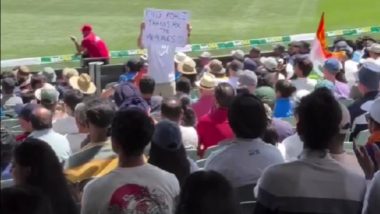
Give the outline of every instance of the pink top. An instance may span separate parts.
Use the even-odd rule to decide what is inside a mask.
[[[193,109],[195,113],[198,120],[204,115],[208,113],[214,105],[215,104],[215,100],[213,95],[207,95],[205,96],[201,96],[199,100],[195,103],[192,106]]]

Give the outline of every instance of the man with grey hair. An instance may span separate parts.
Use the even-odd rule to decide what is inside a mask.
[[[75,148],[79,150],[80,148],[84,147],[88,142],[89,144],[89,138],[88,134],[89,132],[87,123],[86,110],[87,110],[86,106],[84,102],[80,102],[75,108],[74,115],[76,124],[78,128],[78,132],[76,137],[73,138],[75,138],[77,137],[76,143],[73,143],[73,147],[75,144]],[[79,144],[79,148],[77,146],[76,147],[77,143]]]
[[[257,75],[252,71],[248,70],[244,70],[239,73],[238,84],[238,92],[244,90],[246,90],[250,94],[254,94],[257,86],[258,78],[257,80]]]

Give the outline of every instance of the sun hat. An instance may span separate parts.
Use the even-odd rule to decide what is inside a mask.
[[[47,82],[51,83],[55,83],[57,78],[57,76],[54,69],[51,67],[46,67],[42,69],[44,70],[38,73],[46,78]]]
[[[43,87],[42,89],[41,87],[37,94],[36,92],[35,95],[36,99],[44,103],[51,104],[55,103],[59,101],[59,92],[53,87]],[[36,91],[37,93],[37,90]]]
[[[72,88],[80,91],[84,94],[93,94],[96,92],[96,88],[95,84],[91,81],[91,78],[87,73],[83,73],[78,76],[74,76],[69,79],[69,83]]]
[[[202,54],[198,57],[203,58],[210,58],[213,56],[208,52],[202,52]]]
[[[261,64],[267,69],[272,71],[273,70],[277,69],[278,65],[278,64],[277,60],[273,57],[261,57],[260,60]]]
[[[30,75],[31,71],[27,66],[19,66],[14,69],[14,70],[17,74],[22,75]]]
[[[182,63],[178,64],[177,69],[180,73],[187,75],[192,75],[197,74],[196,68],[196,64],[194,60],[192,58],[188,57]]]
[[[377,98],[377,99],[370,101],[368,101],[361,106],[361,109],[369,113],[370,117],[375,121],[380,124],[380,98]]]
[[[168,120],[164,120],[160,122],[155,126],[155,128],[154,133],[152,137],[152,144],[156,145],[163,149],[171,151],[175,151],[181,148],[182,142],[182,138],[180,129],[178,125],[178,124]]]
[[[199,88],[206,90],[214,90],[215,86],[216,88],[217,82],[216,78],[213,74],[209,73],[205,72],[207,73],[204,73],[201,79],[195,83]]]
[[[245,54],[244,51],[240,50],[234,50],[232,51],[231,52],[231,57],[234,59],[236,59],[240,61],[243,61],[244,59]]]
[[[208,66],[208,72],[209,72],[214,75],[222,75],[226,73],[226,71],[221,61],[217,59],[212,59],[214,60],[211,60]]]
[[[332,58],[328,59],[327,59],[324,64],[323,68],[328,71],[328,72],[332,74],[336,74],[340,71],[341,67],[341,64],[338,59]]]
[[[174,61],[177,63],[183,63],[188,57],[185,53],[181,52],[177,52],[174,57]]]
[[[41,101],[42,97],[41,99],[42,90],[43,90],[49,89],[56,90],[54,86],[48,83],[44,83],[43,87],[41,88],[36,89],[36,92],[35,90],[34,94],[36,98],[36,99]]]
[[[366,49],[370,52],[372,52],[378,54],[380,54],[380,44],[376,43],[374,43],[369,47]]]
[[[253,71],[249,70],[244,70],[240,72],[238,78],[238,87],[256,86],[258,81],[257,76]]]
[[[79,74],[79,73],[76,69],[72,68],[64,68],[62,72],[62,76],[63,76],[67,79],[69,79],[74,76],[78,76]]]

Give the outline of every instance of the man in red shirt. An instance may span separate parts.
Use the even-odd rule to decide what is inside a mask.
[[[81,32],[82,30],[83,39],[80,46],[79,43],[76,37],[72,36],[71,35],[71,39],[74,43],[77,50],[77,55],[82,55],[82,58],[85,59],[85,65],[88,65],[89,62],[97,61],[101,61],[105,64],[109,63],[110,54],[107,46],[105,42],[92,31],[92,26],[87,24],[82,27]],[[90,58],[88,59],[85,58]]]
[[[198,156],[202,157],[207,148],[216,145],[221,141],[234,137],[233,132],[229,124],[228,117],[228,109],[232,101],[235,96],[235,90],[230,84],[226,83],[220,83],[215,89],[215,94],[216,106],[208,113],[201,117],[197,125],[197,132],[199,137],[198,152]]]

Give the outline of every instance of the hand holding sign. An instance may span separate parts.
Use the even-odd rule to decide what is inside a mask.
[[[150,9],[146,9],[144,16],[144,24],[141,25],[142,30],[144,28],[143,38],[143,42],[145,46],[149,46],[151,44],[160,44],[173,46],[178,47],[182,47],[186,45],[188,37],[188,33],[190,33],[191,27],[188,23],[190,15],[188,11],[174,11],[168,10]]]

